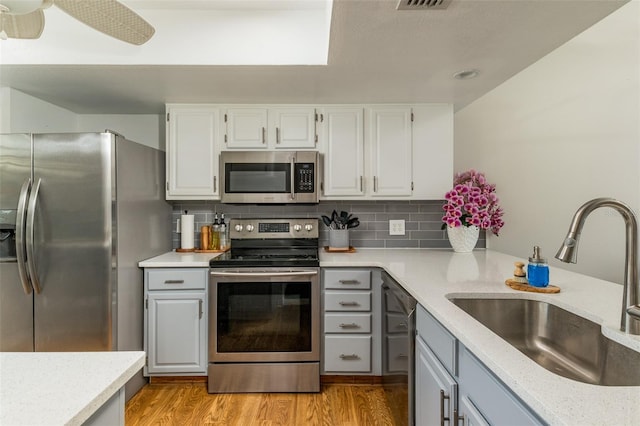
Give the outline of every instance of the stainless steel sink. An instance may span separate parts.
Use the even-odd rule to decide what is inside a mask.
[[[508,299],[454,298],[449,300],[544,368],[564,377],[591,384],[609,386],[640,386],[640,353],[609,339],[602,334],[598,324],[556,306],[540,301],[521,299]]]

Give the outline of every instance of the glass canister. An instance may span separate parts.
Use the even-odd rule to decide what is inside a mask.
[[[549,283],[549,267],[546,258],[540,256],[540,246],[534,246],[533,256],[529,257],[529,261],[527,269],[527,276],[529,284],[536,287],[547,287]]]

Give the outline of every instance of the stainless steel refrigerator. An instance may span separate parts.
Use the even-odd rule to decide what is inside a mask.
[[[129,141],[113,132],[72,134],[0,134],[0,351],[84,351],[143,350],[143,274],[137,265],[138,261],[170,250],[171,208],[164,199],[164,152]],[[126,391],[129,397],[145,383],[141,374],[128,383]]]

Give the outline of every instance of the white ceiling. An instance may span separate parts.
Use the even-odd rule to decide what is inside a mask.
[[[155,114],[164,112],[164,104],[170,102],[207,103],[348,103],[435,102],[452,103],[459,109],[481,96],[617,9],[629,0],[453,0],[446,11],[397,11],[397,0],[334,0],[327,65],[96,65],[8,64],[2,62],[0,44],[0,85],[14,88],[78,113],[89,114]],[[456,72],[472,68],[480,70],[479,76],[471,80],[457,80],[451,76]],[[144,10],[136,8],[136,1],[122,1],[144,16]],[[201,50],[206,40],[184,48]],[[203,13],[194,6],[182,13]],[[164,7],[170,2],[155,2]],[[261,35],[258,31],[254,36],[258,40]],[[151,22],[159,32],[158,23]]]

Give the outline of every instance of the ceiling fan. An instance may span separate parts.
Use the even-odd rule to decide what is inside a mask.
[[[0,38],[33,39],[39,38],[44,28],[44,15],[43,10],[54,5],[76,19],[101,32],[117,39],[140,46],[153,36],[155,29],[135,12],[116,0],[0,0]]]

